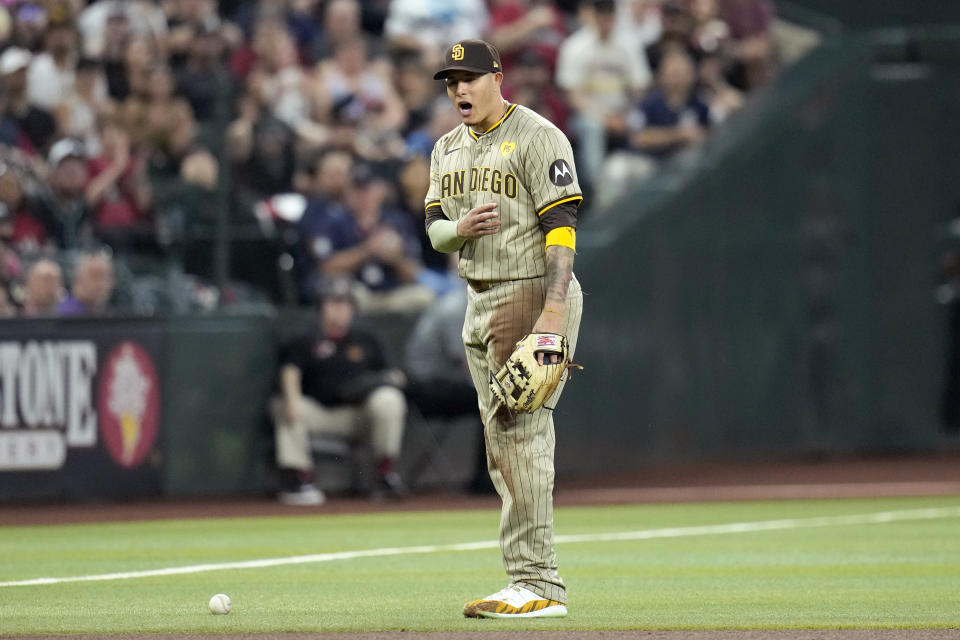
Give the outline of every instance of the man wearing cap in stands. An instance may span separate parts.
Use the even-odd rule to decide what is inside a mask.
[[[27,89],[27,74],[33,55],[27,50],[14,46],[6,49],[0,56],[0,87],[7,100],[5,119],[12,122],[16,130],[13,135],[13,140],[3,140],[30,155],[39,155],[44,154],[57,129],[55,121],[50,113],[31,103]]]

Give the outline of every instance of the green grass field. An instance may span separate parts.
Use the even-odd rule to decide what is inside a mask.
[[[570,617],[560,620],[499,621],[462,619],[462,602],[497,590],[506,584],[495,540],[498,514],[493,511],[421,512],[238,519],[212,519],[0,528],[0,633],[162,633],[413,630],[755,628],[960,628],[960,497],[907,499],[759,502],[562,508],[556,518],[560,567],[569,587]],[[216,617],[207,610],[208,597],[220,591],[232,596],[233,613]],[[83,578],[78,581],[19,584],[40,578]],[[262,566],[238,565],[262,559]],[[179,567],[182,573],[157,573]],[[128,571],[134,576],[104,576]]]

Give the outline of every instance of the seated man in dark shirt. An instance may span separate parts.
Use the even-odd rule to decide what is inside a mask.
[[[280,394],[272,403],[275,430],[276,456],[282,475],[281,501],[288,504],[310,505],[323,503],[324,496],[313,484],[313,463],[309,436],[313,432],[356,438],[362,435],[369,438],[377,466],[374,497],[401,497],[406,494],[406,488],[396,469],[402,443],[407,409],[404,394],[400,389],[406,383],[402,372],[388,367],[383,349],[374,335],[357,329],[352,325],[356,311],[351,280],[336,276],[322,284],[317,330],[295,340],[285,348],[281,358]]]
[[[697,74],[695,64],[689,55],[681,50],[672,50],[665,54],[657,73],[657,87],[642,100],[631,124],[633,131],[630,137],[631,148],[661,160],[704,139],[711,123],[709,108],[696,93]]]
[[[361,309],[368,311],[385,311],[404,312],[422,310],[434,298],[433,290],[418,281],[423,267],[420,244],[411,217],[388,204],[389,185],[370,165],[361,163],[354,166],[346,198],[346,208],[332,208],[313,230],[310,245],[317,264],[316,270],[318,277],[351,276],[361,284],[357,289]]]

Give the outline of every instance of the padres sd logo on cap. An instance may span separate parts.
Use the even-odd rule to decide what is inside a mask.
[[[496,48],[483,40],[473,39],[467,39],[456,43],[447,49],[444,58],[444,66],[434,75],[434,79],[443,79],[453,71],[465,71],[483,74],[501,71],[500,55]]]

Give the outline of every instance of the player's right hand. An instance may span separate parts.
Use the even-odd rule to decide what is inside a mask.
[[[486,203],[473,208],[457,222],[457,234],[461,237],[469,239],[477,238],[498,233],[500,229],[499,213],[495,211],[497,203]]]

